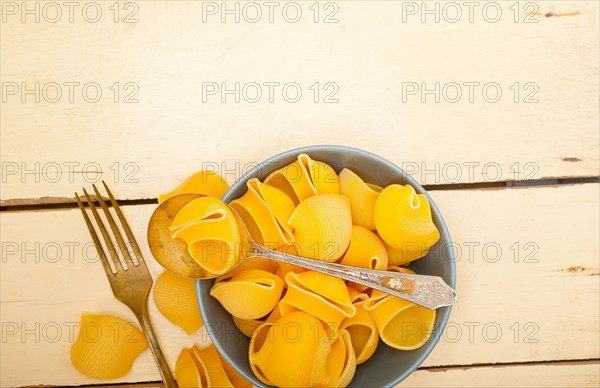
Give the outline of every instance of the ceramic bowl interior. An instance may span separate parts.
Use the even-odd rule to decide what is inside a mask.
[[[439,210],[420,184],[398,166],[374,154],[354,148],[339,146],[310,146],[288,151],[270,158],[250,170],[227,191],[222,199],[227,203],[246,194],[246,180],[255,177],[263,181],[272,171],[294,162],[300,153],[308,153],[313,159],[330,164],[338,173],[344,168],[351,169],[367,182],[376,184],[383,187],[393,183],[412,185],[418,193],[427,195],[431,204],[433,220],[440,232],[440,241],[432,248],[427,256],[412,263],[410,267],[417,273],[440,276],[455,289],[455,262],[452,251],[450,236]],[[356,373],[350,385],[355,387],[395,385],[404,379],[422,363],[435,346],[447,322],[451,308],[444,307],[437,310],[434,332],[426,344],[420,348],[412,351],[402,351],[391,348],[381,341],[374,355],[367,361],[357,367]],[[239,332],[230,315],[217,300],[209,295],[214,280],[197,280],[198,302],[207,332],[215,345],[224,357],[237,371],[258,387],[264,387],[251,370],[248,360],[249,339]]]

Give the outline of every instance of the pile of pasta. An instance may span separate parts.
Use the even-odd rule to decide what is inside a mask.
[[[424,345],[432,332],[436,312],[382,292],[320,273],[262,258],[249,260],[238,266],[242,235],[233,211],[216,198],[202,197],[187,204],[176,216],[170,228],[172,237],[184,240],[193,259],[206,270],[218,276],[210,293],[229,312],[240,331],[251,339],[248,354],[250,365],[257,378],[265,384],[279,386],[346,386],[354,376],[356,366],[366,361],[374,354],[380,338],[387,345],[400,350],[412,350]],[[229,204],[243,220],[253,240],[266,247],[313,259],[365,268],[411,273],[404,265],[424,256],[439,239],[439,232],[432,220],[430,206],[426,196],[419,194],[409,185],[392,184],[384,188],[365,182],[351,170],[343,169],[338,175],[332,167],[301,153],[293,163],[273,172],[263,182],[251,178],[247,183],[247,193]]]

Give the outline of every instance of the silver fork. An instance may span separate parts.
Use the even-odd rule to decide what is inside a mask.
[[[116,273],[111,268],[107,256],[79,195],[75,193],[76,199],[98,252],[115,297],[130,308],[137,318],[146,337],[155,360],[160,370],[166,388],[176,388],[177,385],[159,345],[150,322],[147,305],[148,296],[153,282],[135,238],[117,202],[105,182],[103,184],[115,212],[137,259],[137,264],[132,258],[115,221],[105,201],[94,184],[93,188],[97,199],[109,224],[121,252],[125,260],[125,267],[120,260],[105,226],[97,211],[93,201],[87,191],[83,189],[87,202],[104,240],[115,267]]]

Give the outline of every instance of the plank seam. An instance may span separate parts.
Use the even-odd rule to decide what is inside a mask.
[[[588,184],[591,183],[600,183],[600,176],[589,177],[550,179],[519,181],[487,182],[459,184],[425,185],[423,187],[428,191],[486,190],[521,189],[526,188],[553,187]],[[21,212],[32,211],[69,209],[76,208],[77,204],[73,198],[63,197],[50,197],[50,199],[38,198],[40,199],[16,199],[0,201],[0,212]],[[120,206],[127,206],[157,204],[158,202],[156,198],[148,198],[144,199],[117,200]]]

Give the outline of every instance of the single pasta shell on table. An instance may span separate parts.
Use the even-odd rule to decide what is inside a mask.
[[[370,269],[385,270],[388,265],[388,257],[387,252],[383,243],[375,234],[365,227],[353,224],[350,244],[347,250],[343,255],[340,263],[346,265]]]
[[[117,317],[105,315],[82,314],[80,328],[78,336],[70,351],[71,361],[74,367],[84,375],[97,379],[115,379],[126,375],[130,370],[135,360],[148,346],[146,339],[142,332],[131,323]]]
[[[405,251],[407,247],[416,245],[427,250],[441,238],[439,232],[432,220],[430,205],[425,195],[417,194],[412,186],[408,185],[404,186],[393,184],[386,188],[380,193],[375,205],[374,218],[378,233],[385,243],[398,250]]]
[[[186,242],[191,257],[208,272],[218,275],[226,272],[236,264],[240,247],[240,234],[235,216],[230,208],[219,200],[211,197],[201,197],[189,202],[178,212],[169,228],[172,237],[181,239]]]
[[[356,303],[356,313],[354,317],[347,318],[342,321],[340,328],[347,330],[351,339],[351,345],[356,356],[356,363],[360,364],[366,361],[372,356],[376,349],[379,341],[379,334],[376,323],[370,312],[365,309],[362,303]]]
[[[329,376],[329,383],[318,385],[315,387],[346,387],[350,382],[354,376],[356,369],[357,362],[350,335],[347,330],[340,330],[336,339],[331,346],[331,350],[327,359],[326,369]]]
[[[340,258],[349,246],[352,233],[352,223],[349,202],[346,197],[336,194],[319,194],[306,199],[297,206],[289,221],[293,229],[297,249],[300,256],[332,262]]]
[[[321,321],[309,314],[301,311],[296,311],[283,316],[275,322],[266,323],[256,330],[251,340],[249,351],[249,359],[252,369],[260,380],[267,384],[283,387],[306,387],[327,384],[330,380],[327,369],[327,359],[331,350],[331,341],[328,341],[325,329]]]
[[[198,193],[218,198],[222,197],[229,187],[225,180],[219,175],[211,171],[200,171],[187,178],[181,185],[169,193],[163,194],[158,197],[158,202],[160,203],[169,198],[176,195],[186,193]]]
[[[272,248],[293,242],[293,236],[292,231],[287,222],[293,211],[295,206],[291,199],[282,191],[278,189],[259,182],[256,178],[252,178],[247,183],[248,190],[242,197],[231,202],[230,205],[240,216],[244,222],[252,238],[259,244]]]
[[[184,329],[190,335],[202,326],[202,319],[198,307],[196,296],[195,280],[182,277],[169,271],[165,271],[159,276],[154,285],[153,294],[155,303],[158,309],[168,320]]]
[[[247,320],[252,320],[262,318],[272,311],[279,301],[283,290],[283,281],[277,276],[271,273],[261,270],[246,270],[236,273],[232,278],[224,277],[219,279],[211,289],[210,294],[218,300],[229,313],[239,318]]]
[[[375,230],[374,211],[376,201],[382,188],[376,185],[366,183],[357,175],[351,170],[345,168],[339,173],[340,193],[345,196],[350,200],[351,211],[353,223],[364,227],[371,230]]]
[[[286,166],[275,171],[265,179],[265,183],[281,190],[287,194],[296,205],[307,198],[316,194],[330,193],[339,194],[339,179],[333,168],[325,163],[311,159],[309,155],[301,153],[296,161]]]
[[[288,288],[286,293],[279,303],[279,308],[282,315],[285,315],[292,311],[301,310],[311,314],[337,329],[344,318],[355,316],[356,307],[352,304],[348,290],[343,280],[338,278],[314,271],[308,271],[298,274],[291,272],[286,275],[286,281]]]

